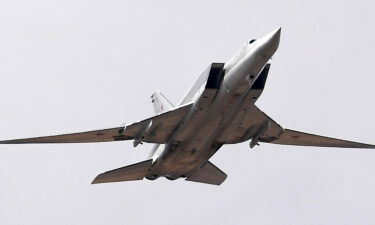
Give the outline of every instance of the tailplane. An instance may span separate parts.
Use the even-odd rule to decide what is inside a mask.
[[[100,183],[119,182],[124,181],[141,180],[145,177],[148,171],[152,164],[152,159],[149,160],[130,165],[120,168],[113,170],[100,174],[93,180],[92,184]]]
[[[223,182],[224,182],[227,177],[227,175],[217,167],[209,161],[205,164],[186,179],[186,181],[190,181],[204,183],[208,184],[219,185]]]
[[[156,90],[151,97],[154,109],[156,114],[159,114],[173,109],[174,107],[172,103],[158,90]]]

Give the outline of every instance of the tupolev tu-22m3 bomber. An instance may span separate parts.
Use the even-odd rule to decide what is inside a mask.
[[[371,145],[315,135],[283,128],[259,109],[255,104],[264,89],[270,66],[269,61],[278,48],[280,39],[281,27],[261,38],[250,40],[227,63],[213,63],[201,74],[183,99],[175,106],[162,94],[158,90],[151,96],[156,115],[150,118],[129,125],[106,129],[77,133],[2,141],[1,144],[54,143],[82,143],[133,140],[134,147],[143,143],[154,143],[151,156],[148,160],[99,174],[92,183],[104,183],[147,179],[152,180],[162,177],[172,180],[183,178],[190,181],[219,185],[226,179],[227,175],[208,160],[225,144],[234,144],[248,141],[251,149],[260,142],[287,145],[329,147],[356,148],[375,148],[375,145]]]

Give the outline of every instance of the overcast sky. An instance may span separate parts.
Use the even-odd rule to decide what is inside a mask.
[[[374,69],[375,35],[373,5],[372,1],[290,1],[146,1],[18,0],[10,1],[2,0],[0,6],[0,139],[6,139],[55,134],[113,127],[145,118],[154,114],[150,98],[155,89],[160,89],[172,102],[177,103],[200,73],[212,62],[226,62],[248,39],[260,37],[281,25],[282,29],[280,48],[273,58],[265,90],[257,105],[270,116],[285,127],[302,131],[375,144]],[[173,182],[164,179],[96,185],[90,185],[93,178],[102,172],[145,160],[150,152],[150,143],[133,150],[132,141],[94,144],[80,144],[0,146],[0,225],[83,225],[134,225],[197,224],[316,225],[320,224],[371,225],[375,223],[374,205],[375,199],[375,150],[337,149],[282,146],[264,144],[250,151],[247,143],[225,146],[210,160],[229,175],[227,179],[220,187],[178,180]]]

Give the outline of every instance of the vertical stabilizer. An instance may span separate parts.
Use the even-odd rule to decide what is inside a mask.
[[[151,97],[154,109],[156,114],[159,114],[170,110],[174,108],[173,104],[158,90],[156,90]]]

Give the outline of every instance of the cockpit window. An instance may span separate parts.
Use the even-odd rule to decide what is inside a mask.
[[[255,39],[253,39],[249,41],[249,44],[251,44],[257,40]]]

